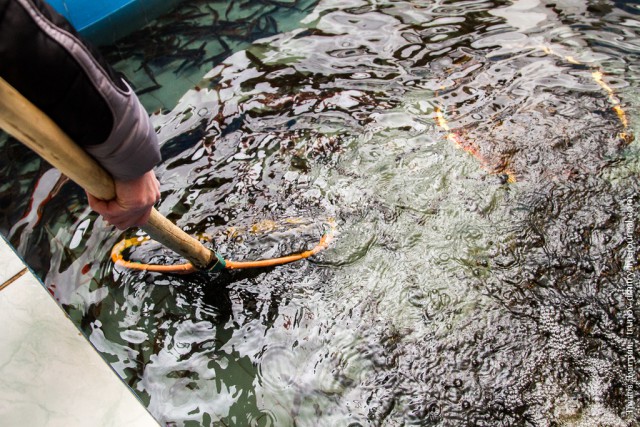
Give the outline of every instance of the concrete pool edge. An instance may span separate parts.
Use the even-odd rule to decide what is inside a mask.
[[[7,427],[27,425],[104,426],[155,426],[159,425],[128,386],[115,373],[75,326],[38,279],[2,236],[0,240],[0,403],[0,424]]]

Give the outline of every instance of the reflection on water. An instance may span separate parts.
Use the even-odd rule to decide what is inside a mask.
[[[185,95],[172,112],[152,116],[162,141],[163,163],[158,167],[163,199],[158,209],[185,230],[217,245],[220,252],[233,259],[268,257],[313,245],[324,221],[335,217],[340,233],[330,248],[310,261],[264,270],[176,277],[113,269],[106,256],[120,236],[81,206],[79,193],[66,185],[41,208],[41,221],[26,220],[9,235],[29,259],[29,248],[50,241],[50,264],[40,267],[48,287],[120,376],[126,380],[160,421],[169,425],[439,425],[632,426],[637,418],[638,372],[629,362],[639,358],[637,333],[627,329],[640,315],[625,291],[625,274],[638,257],[627,253],[638,234],[637,210],[625,216],[626,201],[638,193],[638,151],[633,136],[640,101],[637,95],[640,11],[636,4],[607,2],[444,2],[340,0],[320,2],[297,28],[258,41],[226,58]],[[146,246],[135,257],[172,262],[172,255],[160,247]],[[23,181],[35,181],[33,168],[19,171]],[[66,212],[62,225],[53,212]]]
[[[248,46],[252,41],[296,28],[300,19],[305,16],[319,0],[254,1],[250,0],[189,0],[181,2],[179,7],[111,46],[104,47],[103,51],[110,63],[128,77],[147,110],[171,109],[182,95],[196,84],[204,74],[231,54]]]

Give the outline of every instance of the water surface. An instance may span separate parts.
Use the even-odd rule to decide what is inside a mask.
[[[84,208],[82,194],[43,166],[2,164],[3,174],[22,186],[35,185],[32,205],[11,201],[24,218],[5,212],[8,236],[42,274],[49,289],[119,375],[133,388],[156,418],[166,425],[376,426],[429,425],[637,426],[638,370],[631,362],[640,357],[635,326],[640,313],[627,284],[635,288],[638,174],[637,126],[640,7],[625,2],[379,1],[320,1],[291,29],[259,39],[224,58],[184,95],[172,111],[154,115],[164,159],[156,170],[163,187],[159,211],[233,260],[278,256],[313,246],[327,221],[335,219],[339,230],[330,248],[310,260],[271,269],[183,277],[121,270],[109,264],[109,248],[123,236]],[[175,262],[175,255],[149,244],[131,255],[154,262]]]

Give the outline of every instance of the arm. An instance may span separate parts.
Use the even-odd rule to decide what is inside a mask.
[[[129,86],[101,59],[100,55],[82,41],[67,21],[40,0],[0,0],[0,75],[51,118],[79,145],[92,155],[113,176],[116,183],[116,199],[105,202],[89,197],[91,206],[119,228],[145,224],[151,208],[159,198],[159,186],[152,171],[153,166],[159,162],[160,156],[156,135],[146,112]]]

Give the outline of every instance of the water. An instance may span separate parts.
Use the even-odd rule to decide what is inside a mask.
[[[81,193],[56,175],[35,161],[2,163],[3,174],[14,181],[2,194],[11,201],[2,224],[14,244],[41,273],[48,288],[119,375],[133,388],[156,418],[166,425],[376,426],[429,425],[638,426],[638,319],[637,298],[626,292],[636,266],[638,170],[637,132],[640,7],[630,2],[429,2],[320,0],[294,29],[267,35],[221,60],[170,112],[153,115],[165,161],[157,168],[163,195],[159,210],[182,228],[212,244],[227,257],[239,260],[275,256],[313,246],[325,222],[334,217],[339,232],[330,248],[310,260],[271,269],[178,277],[116,269],[108,261],[109,248],[122,237],[83,206]],[[133,252],[135,258],[160,262],[180,261],[167,251],[151,244]],[[32,207],[12,196],[18,186],[34,188]],[[4,143],[5,152],[18,151],[13,142]],[[15,212],[29,212],[22,221]]]
[[[112,65],[126,75],[147,110],[151,111],[172,109],[185,92],[195,86],[205,73],[235,52],[245,48],[257,39],[297,28],[300,20],[317,4],[318,0],[308,0],[255,2],[250,0],[223,1],[219,0],[190,0],[183,2],[173,11],[111,46],[104,47],[103,52]]]

